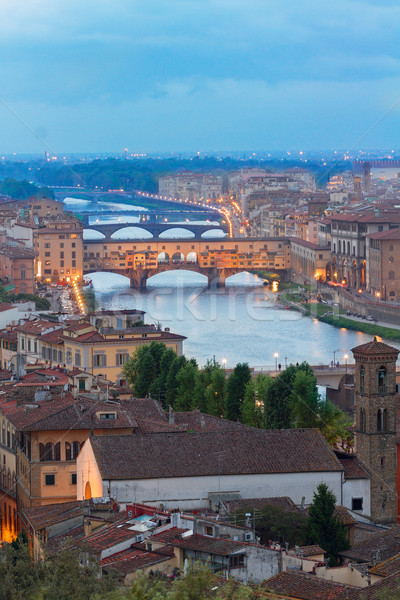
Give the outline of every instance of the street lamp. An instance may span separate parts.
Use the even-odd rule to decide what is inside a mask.
[[[221,361],[224,369],[226,369],[226,367],[227,359],[225,358],[224,357]]]
[[[278,370],[278,361],[277,363],[279,355],[276,351],[276,353],[274,353],[275,361],[275,369],[277,373]]]
[[[347,361],[349,357],[348,358],[348,354],[346,354],[344,355],[345,363],[345,371],[347,375]]]

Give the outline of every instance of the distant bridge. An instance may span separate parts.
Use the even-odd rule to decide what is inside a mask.
[[[228,226],[225,224],[213,225],[209,223],[199,224],[185,223],[187,222],[177,223],[142,221],[139,223],[123,223],[101,224],[93,224],[85,226],[84,231],[96,231],[100,233],[104,236],[103,240],[108,240],[112,241],[117,238],[112,236],[119,231],[124,232],[125,228],[137,227],[151,233],[154,238],[159,238],[161,234],[169,230],[178,228],[183,229],[193,234],[193,238],[201,238],[202,234],[209,231],[218,231],[222,230],[226,235],[228,232]],[[129,236],[129,232],[126,232],[126,238],[119,237],[118,240],[128,240],[135,241]]]

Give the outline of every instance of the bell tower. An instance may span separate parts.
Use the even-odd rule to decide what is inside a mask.
[[[355,360],[355,444],[357,457],[361,463],[370,472],[371,520],[380,523],[393,523],[397,518],[397,499],[396,486],[397,464],[396,427],[396,361],[399,353],[397,349],[375,339],[371,342],[359,346],[352,349]]]

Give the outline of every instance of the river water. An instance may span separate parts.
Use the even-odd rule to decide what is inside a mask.
[[[134,308],[146,311],[146,323],[160,322],[164,328],[169,327],[172,332],[182,334],[188,338],[184,343],[185,356],[196,358],[200,366],[213,357],[230,369],[238,362],[248,362],[250,366],[259,369],[275,369],[275,361],[283,365],[307,360],[312,365],[330,364],[334,357],[344,364],[344,354],[349,354],[349,363],[352,362],[351,348],[371,340],[371,336],[362,333],[336,328],[312,318],[304,317],[300,313],[275,307],[276,295],[256,277],[247,273],[242,273],[228,279],[225,289],[210,290],[205,287],[205,277],[193,272],[175,271],[160,274],[148,279],[146,291],[131,290],[127,279],[120,275],[108,273],[95,273],[87,276],[92,280],[99,308],[115,309]]]

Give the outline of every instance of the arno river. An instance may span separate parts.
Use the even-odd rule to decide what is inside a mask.
[[[184,352],[188,357],[195,357],[200,365],[213,358],[221,363],[225,359],[227,368],[231,368],[238,362],[248,362],[250,366],[258,368],[275,368],[274,354],[278,352],[277,362],[285,366],[285,357],[288,364],[306,360],[312,364],[330,364],[334,357],[342,363],[347,352],[352,363],[351,348],[372,339],[366,334],[333,327],[295,312],[274,307],[275,295],[253,276],[245,273],[230,278],[225,289],[211,290],[204,287],[203,277],[196,273],[177,271],[157,275],[149,280],[146,291],[131,290],[127,279],[115,274],[98,273],[91,276],[99,308],[127,309],[134,308],[146,311],[146,323],[160,322],[163,328],[169,327],[172,332],[185,335]]]

